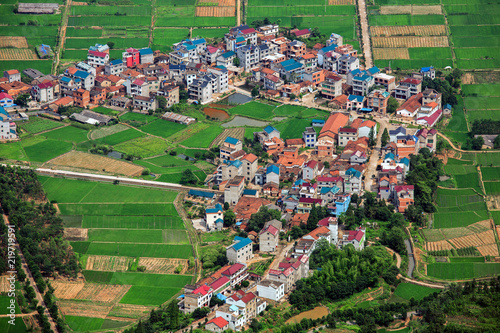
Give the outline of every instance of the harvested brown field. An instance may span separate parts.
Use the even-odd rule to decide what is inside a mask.
[[[34,60],[38,59],[38,58],[34,51],[30,49],[24,48],[25,49],[10,48],[6,48],[4,49],[0,49],[0,60]]]
[[[96,301],[97,302],[107,302],[115,303],[119,301],[128,291],[132,287],[129,285],[111,285],[91,283],[85,283],[83,289],[76,295],[75,299]]]
[[[450,239],[449,241],[457,248],[475,247],[484,244],[481,240],[477,235],[478,234],[472,234],[474,235],[470,235],[457,238]]]
[[[373,37],[382,36],[388,37],[393,36],[442,36],[446,35],[446,29],[445,25],[437,25],[421,26],[414,25],[416,26],[374,26],[370,27],[371,34]]]
[[[215,7],[204,6],[200,7],[196,7],[196,16],[201,17],[230,17],[235,16],[235,7]]]
[[[111,311],[109,313],[110,316],[118,317],[131,318],[139,318],[149,313],[152,308],[153,310],[153,307],[143,306],[139,305],[123,304],[117,304],[117,305],[113,307]]]
[[[351,5],[355,3],[354,0],[328,0],[328,4],[331,5]]]
[[[483,243],[484,244],[491,244],[496,243],[496,242],[493,230],[490,230],[483,232],[476,234]]]
[[[105,171],[110,173],[131,176],[140,176],[142,173],[143,167],[131,163],[93,154],[76,151],[71,151],[46,163],[50,165],[64,166],[82,169],[91,170]]]
[[[188,259],[178,259],[156,258],[139,258],[139,266],[146,266],[146,273],[169,274],[174,274],[174,269],[180,265],[184,266],[183,267],[183,271],[179,274],[184,274],[188,268]]]
[[[473,74],[469,73],[465,73],[462,77],[462,83],[465,84],[473,84],[475,83],[475,79]]]
[[[449,242],[445,241],[439,241],[435,242],[427,242],[426,246],[426,250],[429,251],[447,250],[451,250],[453,247]]]
[[[82,228],[64,228],[64,238],[70,241],[86,241],[88,238],[88,229]]]
[[[495,243],[496,244],[491,244],[479,246],[477,246],[477,250],[481,253],[482,256],[499,256],[499,253],[497,244]]]
[[[0,40],[0,48],[6,48],[10,47],[19,48],[27,48],[29,47],[27,41],[25,37],[9,36],[3,36]]]
[[[410,59],[409,53],[407,48],[373,48],[373,52],[375,60],[376,59]]]
[[[443,235],[448,239],[461,237],[473,234],[474,233],[473,231],[468,229],[468,228],[461,227],[459,228],[452,228],[440,229]]]
[[[107,271],[125,271],[129,268],[129,263],[134,260],[132,258],[117,256],[92,255],[91,255],[87,258],[86,270]]]
[[[84,286],[84,282],[75,282],[59,280],[55,280],[50,282],[55,289],[54,294],[58,299],[74,299],[79,292],[81,291]]]
[[[380,14],[386,15],[387,14],[409,14],[416,15],[437,14],[442,14],[441,6],[437,5],[433,6],[426,6],[404,5],[399,6],[380,6]]]
[[[449,47],[448,36],[428,36],[424,37],[416,36],[405,36],[401,37],[372,37],[373,48],[397,48],[420,47]]]
[[[486,220],[478,222],[477,222],[466,227],[468,229],[476,233],[478,233],[486,231],[491,230],[491,221],[490,220]]]
[[[4,275],[0,276],[0,293],[4,293],[8,291],[9,289],[9,283],[7,279],[8,277],[7,275]]]
[[[106,318],[113,306],[114,305],[110,304],[98,303],[90,301],[84,301],[80,300],[76,301],[66,300],[59,300],[58,303],[60,310],[64,315],[83,316],[85,317]]]
[[[211,118],[215,118],[216,120],[221,121],[228,119],[229,119],[230,116],[229,115],[226,111],[218,109],[207,107],[205,108],[203,108],[203,112],[208,116]]]
[[[222,144],[227,137],[231,137],[236,138],[240,140],[243,140],[245,129],[240,127],[236,128],[232,128],[226,129],[214,139],[215,140],[211,143],[210,147],[218,146]]]
[[[220,6],[235,6],[236,4],[236,0],[198,0],[197,3],[197,4],[206,3],[212,4],[217,3],[219,7]]]

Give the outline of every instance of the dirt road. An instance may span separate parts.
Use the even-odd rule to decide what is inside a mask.
[[[372,191],[372,176],[376,174],[376,169],[378,162],[380,158],[381,142],[381,138],[382,134],[386,128],[388,128],[389,124],[388,120],[383,118],[374,119],[381,124],[377,134],[377,138],[375,148],[371,150],[371,153],[369,161],[367,165],[366,173],[364,183],[365,181],[365,191]]]
[[[57,74],[57,69],[59,65],[60,60],[64,45],[67,26],[70,13],[70,9],[72,4],[72,0],[68,0],[65,5],[63,10],[62,17],[62,23],[60,28],[59,37],[59,45],[57,50],[55,53],[55,59],[52,70],[52,74]]]
[[[241,24],[241,1],[244,1],[242,0],[237,0],[236,2],[237,4],[236,11],[237,25],[235,26],[240,26]]]
[[[369,29],[367,15],[367,8],[365,0],[357,0],[360,19],[362,38],[363,49],[363,53],[365,60],[365,68],[371,68],[373,65],[371,50],[371,41],[369,33]]]
[[[51,328],[54,332],[58,332],[55,323],[48,310],[44,302],[43,297],[36,284],[32,274],[27,264],[23,254],[18,243],[15,243],[15,248],[21,259],[23,269],[26,275],[30,282],[30,285],[34,288],[36,295],[36,299],[38,300],[38,304],[44,307],[44,313],[48,318]],[[8,225],[10,224],[7,216],[3,213],[3,219],[5,224]]]

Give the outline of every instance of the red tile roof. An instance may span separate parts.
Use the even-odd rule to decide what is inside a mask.
[[[301,30],[295,31],[292,33],[296,35],[295,36],[299,37],[310,33],[309,29],[303,29]]]
[[[358,240],[356,241],[360,242],[364,234],[364,232],[360,230],[356,230],[356,231],[349,230],[348,233],[349,233],[347,241]]]
[[[88,54],[91,54],[97,57],[104,58],[106,57],[107,53],[96,51],[88,51]]]
[[[416,85],[420,84],[421,82],[420,80],[411,78],[406,78],[406,79],[402,81],[402,82],[411,84]]]
[[[409,191],[409,190],[413,191],[414,189],[414,185],[397,185],[399,186],[395,186],[395,188],[394,188],[397,193],[403,191]]]
[[[206,325],[213,323],[214,324],[220,328],[222,329],[228,325],[230,323],[227,321],[222,317],[215,317],[215,318],[209,321],[208,321]]]
[[[299,203],[306,203],[321,204],[322,200],[323,199],[306,198],[300,198],[299,201]]]
[[[240,270],[246,266],[240,263],[235,263],[237,264],[234,264],[229,268],[225,271],[220,274],[227,276],[231,276],[238,272]]]
[[[348,116],[341,113],[337,113],[335,114],[330,116],[321,130],[319,135],[318,138],[325,137],[323,136],[328,136],[334,138],[338,133],[339,128],[343,127],[343,126],[347,125],[349,118]]]
[[[314,160],[310,160],[312,161],[307,162],[305,166],[308,167],[312,168],[312,169],[316,167],[318,163],[318,162]]]
[[[250,162],[251,163],[252,163],[258,159],[259,158],[255,155],[251,153],[247,154],[242,158],[242,160],[246,160]]]
[[[16,69],[12,69],[14,70],[10,70],[6,71],[8,75],[9,74],[10,75],[19,74],[19,71]]]
[[[256,33],[255,29],[253,28],[247,28],[249,29],[241,30],[241,33],[245,34]]]
[[[209,292],[211,288],[205,284],[197,288],[193,291],[193,294],[197,294],[199,293],[203,295],[205,295]]]
[[[325,226],[325,227],[329,226],[330,223],[334,223],[337,222],[337,218],[335,217],[328,217],[323,219],[318,222],[318,226]]]
[[[211,284],[210,285],[210,286],[214,291],[217,290],[224,285],[229,282],[230,282],[230,279],[228,277],[224,276],[215,281]]]
[[[14,98],[10,95],[6,93],[2,92],[1,94],[0,92],[0,100],[4,99],[5,98],[12,99]]]

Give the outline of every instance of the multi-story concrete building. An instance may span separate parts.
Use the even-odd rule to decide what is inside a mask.
[[[381,90],[374,90],[368,94],[367,103],[367,107],[372,109],[375,113],[376,112],[383,114],[386,114],[387,110],[387,106],[390,95],[389,92]]]
[[[239,58],[240,62],[240,66],[244,68],[245,70],[249,70],[254,67],[255,67],[259,64],[260,58],[260,49],[261,48],[256,45],[246,45],[237,49],[237,57]]]
[[[184,289],[184,312],[191,313],[198,308],[205,307],[209,306],[210,300],[213,295],[213,289],[205,284],[198,287],[190,285],[186,285]]]
[[[272,300],[278,302],[284,297],[285,293],[285,283],[268,280],[261,280],[257,285],[257,292],[258,296],[264,298]]]
[[[259,234],[259,250],[262,252],[275,252],[279,243],[280,230],[272,225],[268,225],[261,230]]]
[[[107,53],[96,51],[92,51],[88,50],[87,60],[88,64],[92,66],[102,66],[106,65],[109,61],[109,53]]]
[[[303,133],[302,132],[302,137],[306,147],[313,148],[315,147],[316,141],[316,137],[317,135],[315,129],[312,127],[306,127]]]
[[[155,110],[157,107],[156,99],[155,97],[145,96],[134,95],[133,98],[133,107],[136,109],[143,110],[141,111]]]
[[[325,79],[321,84],[321,90],[320,88],[321,95],[328,99],[333,99],[337,97],[338,96],[342,95],[342,78],[339,76],[334,74],[330,74],[325,77]]]
[[[11,83],[17,81],[21,81],[21,76],[20,72],[16,69],[12,69],[14,70],[7,70],[3,72],[3,77],[8,79],[8,83]]]
[[[90,103],[90,92],[81,88],[80,88],[73,92],[74,101],[74,105],[84,108]]]
[[[257,171],[258,167],[258,158],[254,154],[250,153],[248,154],[247,154],[241,158],[242,165],[243,167],[242,174],[245,178],[245,180],[249,182],[254,179],[256,171]]]
[[[45,83],[41,83],[33,86],[31,92],[33,99],[39,102],[48,102],[53,100],[54,98],[54,87],[52,83],[51,82],[47,82]]]
[[[123,61],[124,60],[118,59],[111,61],[105,65],[105,74],[108,75],[118,75],[122,73],[125,69],[126,67]]]
[[[0,140],[10,140],[17,139],[16,125],[12,120],[12,119],[6,110],[1,106],[0,107]]]
[[[396,86],[395,83],[395,77],[384,73],[378,73],[374,75],[373,76],[375,81],[375,85],[383,85],[389,93],[393,91]]]
[[[241,140],[230,137],[227,137],[223,143],[220,147],[220,158],[224,160],[230,160],[231,158],[231,154],[235,152],[236,151],[242,150],[242,144]]]
[[[245,181],[245,177],[240,175],[236,176],[227,183],[224,192],[224,200],[225,204],[226,202],[230,204],[231,205],[236,205],[238,202],[242,194],[244,187]]]
[[[245,238],[237,236],[234,239],[234,243],[226,248],[226,254],[227,258],[230,263],[239,263],[246,264],[253,256],[253,242],[249,238]]]

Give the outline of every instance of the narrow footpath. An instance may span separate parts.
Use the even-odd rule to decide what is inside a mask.
[[[48,311],[44,301],[43,296],[39,290],[36,284],[32,274],[29,268],[22,252],[18,243],[16,242],[14,246],[21,259],[23,269],[26,275],[30,282],[30,285],[34,288],[36,295],[36,299],[38,300],[38,304],[44,307],[44,313],[48,318],[51,328],[54,332],[58,332],[55,322]],[[7,226],[10,224],[8,218],[5,214],[2,214],[4,222]]]
[[[357,0],[361,27],[362,39],[363,54],[365,59],[365,69],[373,67],[373,63],[371,49],[371,41],[370,37],[369,30],[367,15],[367,11],[366,0]]]

